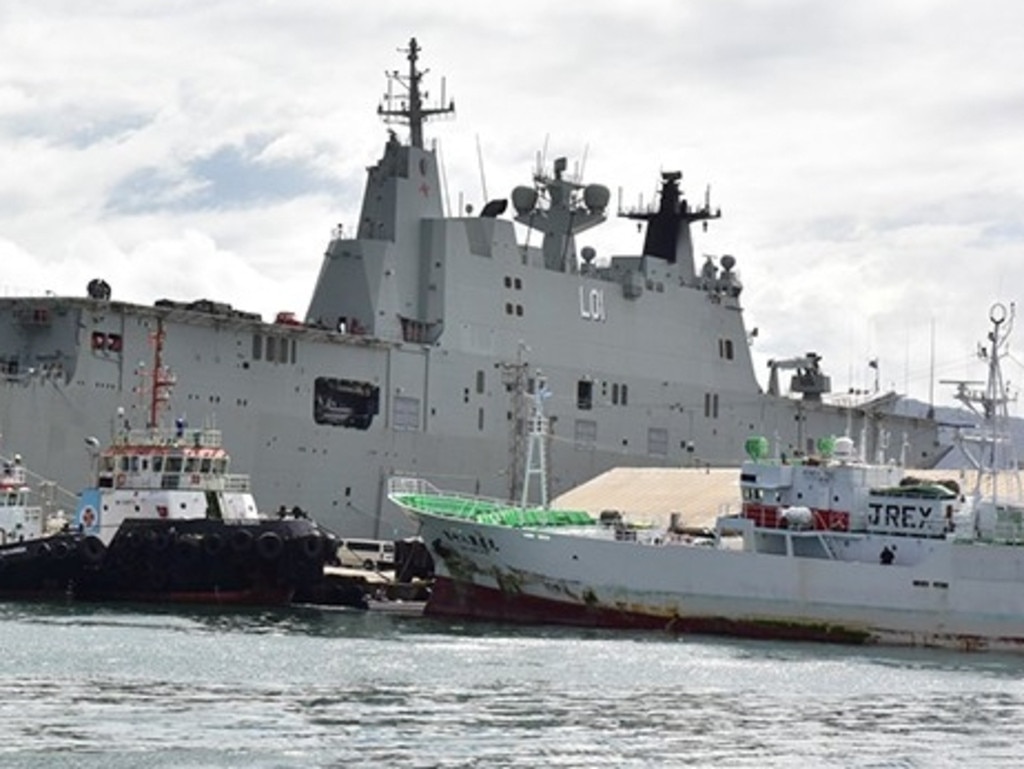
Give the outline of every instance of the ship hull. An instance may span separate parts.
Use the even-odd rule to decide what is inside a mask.
[[[63,600],[111,602],[230,605],[284,605],[298,592],[308,592],[323,580],[323,567],[332,545],[311,522],[304,520],[263,521],[258,523],[230,524],[207,520],[154,521],[126,520],[106,548],[98,538],[77,533],[64,533],[0,547],[0,598],[11,600]]]
[[[437,579],[426,611],[430,615],[486,620],[729,635],[754,638],[1024,651],[1024,555],[1019,547],[959,544],[941,538],[924,542],[922,558],[911,567],[777,555],[681,544],[649,545],[555,532],[484,525],[418,513],[422,533],[434,556]],[[876,544],[880,551],[887,543],[908,546],[907,538],[878,538]]]

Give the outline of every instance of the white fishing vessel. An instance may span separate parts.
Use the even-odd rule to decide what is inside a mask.
[[[609,188],[577,178],[566,158],[540,159],[530,184],[513,189],[510,196],[451,211],[438,153],[423,136],[428,119],[453,112],[451,103],[427,104],[417,43],[407,45],[408,72],[389,74],[389,91],[378,111],[387,121],[409,125],[407,139],[390,131],[380,159],[369,167],[358,224],[333,227],[305,315],[284,310],[272,323],[216,300],[178,296],[147,306],[119,301],[115,275],[91,281],[87,296],[0,297],[0,425],[36,471],[70,489],[83,486],[87,465],[81,437],[109,435],[109,417],[119,410],[133,427],[146,424],[147,408],[134,391],[133,367],[149,357],[149,341],[159,323],[166,331],[164,361],[182,377],[182,406],[195,413],[213,414],[238,463],[252,472],[255,496],[271,506],[297,504],[346,537],[394,538],[409,522],[386,501],[386,480],[397,471],[411,472],[463,491],[517,498],[525,459],[522,426],[529,416],[530,372],[541,368],[558,397],[548,404],[548,490],[554,496],[616,466],[733,466],[741,460],[742,441],[754,431],[775,435],[793,452],[810,452],[818,438],[864,427],[870,453],[881,440],[879,426],[909,441],[908,462],[929,467],[944,452],[935,420],[900,416],[895,392],[836,398],[816,352],[772,361],[767,387],[759,384],[749,349],[754,335],[743,323],[741,260],[729,254],[695,257],[692,225],[707,226],[721,214],[705,199],[695,203],[684,196],[681,172],[663,173],[656,204],[617,212],[646,230],[642,246],[632,255],[599,252],[601,227],[611,212]]]
[[[389,496],[417,521],[435,560],[436,580],[426,613],[482,619],[730,634],[741,636],[863,643],[883,643],[1024,651],[1024,507],[978,493],[967,500],[955,480],[936,482],[913,478],[898,459],[869,462],[851,438],[823,441],[815,457],[786,457],[761,437],[747,441],[748,460],[740,468],[741,512],[720,517],[711,536],[703,538],[621,520],[442,493],[419,479],[393,478]],[[982,395],[987,426],[977,436],[1000,439],[1003,431],[991,425],[1006,401],[999,365],[1012,324],[1012,315],[999,304],[991,312],[988,389]],[[544,447],[536,429],[530,443]]]

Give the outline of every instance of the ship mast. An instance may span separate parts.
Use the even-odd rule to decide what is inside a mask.
[[[439,107],[424,107],[423,98],[426,94],[421,92],[420,84],[422,78],[429,70],[417,70],[417,63],[420,50],[416,38],[411,38],[407,49],[398,49],[406,54],[409,62],[409,74],[404,77],[396,70],[385,73],[388,79],[388,92],[385,96],[385,102],[378,106],[378,114],[388,122],[395,121],[409,125],[410,131],[410,145],[423,150],[423,124],[427,119],[440,114],[454,113],[454,100],[445,105],[444,83],[442,79],[442,93]],[[392,91],[393,82],[397,82],[407,90],[407,98],[399,100]]]
[[[981,418],[985,432],[979,436],[959,436],[961,449],[977,472],[977,477],[974,495],[977,500],[986,484],[991,486],[993,503],[998,501],[998,476],[1000,472],[1013,471],[1016,497],[1021,497],[1021,482],[1010,428],[1008,403],[1012,401],[1003,378],[1000,361],[1005,354],[1015,315],[1012,303],[1009,310],[1001,303],[995,303],[990,310],[992,329],[988,335],[989,347],[979,346],[978,356],[988,363],[988,374],[984,391],[970,388],[970,381],[952,381],[958,386],[954,397]],[[981,448],[976,456],[963,445],[967,440],[977,443]]]
[[[537,476],[541,501],[540,506],[544,509],[548,509],[547,469],[545,440],[547,436],[548,421],[543,412],[543,401],[552,394],[546,385],[546,379],[538,375],[533,395],[533,406],[530,421],[529,439],[521,502],[521,507],[525,509],[528,505],[531,478]]]
[[[157,319],[157,329],[150,337],[154,347],[154,355],[153,368],[150,376],[151,380],[149,388],[150,394],[148,429],[155,430],[160,426],[160,414],[168,405],[171,391],[176,382],[176,378],[163,363],[163,344],[165,336],[162,319]]]

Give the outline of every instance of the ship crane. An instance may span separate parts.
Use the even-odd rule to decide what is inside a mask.
[[[813,352],[809,352],[804,356],[780,360],[769,360],[768,365],[771,370],[768,389],[768,394],[780,396],[778,378],[779,369],[791,370],[795,369],[796,373],[791,377],[790,388],[792,392],[801,393],[805,401],[821,401],[821,396],[831,391],[830,377],[821,372],[820,365],[821,356]]]

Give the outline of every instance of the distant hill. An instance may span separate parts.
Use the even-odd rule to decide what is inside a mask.
[[[980,426],[980,421],[976,415],[964,408],[937,405],[934,409],[934,418],[947,427],[942,430],[941,440],[945,444],[953,445],[957,426]],[[902,397],[897,403],[894,409],[897,414],[924,418],[928,415],[929,407],[925,402]],[[1024,419],[1017,417],[1010,417],[1009,424],[1013,442],[1019,457],[1024,456]],[[946,469],[959,469],[967,464],[960,452],[954,448],[936,467]]]

